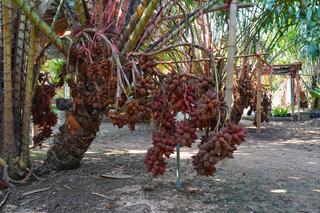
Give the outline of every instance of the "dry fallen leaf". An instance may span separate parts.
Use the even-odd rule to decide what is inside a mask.
[[[111,203],[107,203],[103,205],[105,206],[104,207],[107,209],[111,209],[113,207]]]

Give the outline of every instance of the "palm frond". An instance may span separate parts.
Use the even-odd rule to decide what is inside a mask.
[[[35,26],[39,28],[39,31],[45,34],[48,38],[60,51],[65,52],[65,50],[62,41],[59,37],[55,32],[51,30],[50,26],[40,18],[39,14],[33,9],[32,10],[31,6],[26,3],[22,0],[12,0],[13,3],[19,7],[22,11]]]

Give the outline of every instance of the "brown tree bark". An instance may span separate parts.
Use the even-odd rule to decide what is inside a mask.
[[[13,115],[12,106],[13,102],[12,97],[12,76],[11,58],[12,54],[11,45],[11,37],[12,33],[11,28],[11,8],[10,10],[11,5],[10,1],[6,0],[2,2],[2,7],[3,35],[3,71],[4,75],[3,79],[4,83],[4,91],[3,89],[4,94],[3,115],[3,131],[3,141],[0,146],[0,155],[7,161],[13,157],[17,155],[17,147],[15,143],[14,131],[13,122]]]
[[[56,170],[61,170],[74,169],[80,166],[80,163],[85,153],[96,136],[96,134],[99,130],[103,115],[101,112],[97,112],[87,113],[90,115],[88,117],[84,117],[77,109],[67,113],[66,120],[65,124],[60,127],[60,132],[55,135],[53,145],[50,149],[47,154],[47,164],[52,168]],[[79,107],[84,107],[83,105]]]

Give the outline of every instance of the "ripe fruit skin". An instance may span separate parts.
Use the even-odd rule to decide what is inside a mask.
[[[51,107],[51,100],[54,96],[56,94],[55,90],[55,86],[51,85],[41,84],[43,85],[37,85],[35,91],[35,93],[32,106],[32,111],[31,109],[33,123],[39,127],[39,133],[33,137],[33,140],[34,144],[39,145],[45,140],[51,136],[52,132],[52,128],[56,125],[57,121],[57,117],[55,113],[52,112]]]
[[[229,122],[226,127],[222,129],[218,132],[212,134],[206,139],[202,139],[202,143],[199,147],[199,152],[193,156],[193,164],[199,175],[212,176],[215,169],[214,165],[225,158],[233,158],[233,152],[237,149],[236,146],[243,142],[245,138],[246,132],[245,128],[243,126],[234,124]],[[239,135],[243,136],[240,138],[237,136]]]
[[[217,125],[222,127],[222,123],[216,123],[224,119],[225,113],[225,104],[222,97],[216,92],[211,79],[192,77],[185,74],[180,74],[173,72],[165,75],[161,88],[156,89],[151,92],[150,105],[153,112],[151,116],[155,122],[156,129],[153,133],[152,140],[152,147],[148,150],[145,162],[149,171],[155,176],[163,174],[166,167],[165,158],[169,158],[174,151],[177,144],[186,147],[191,147],[197,138],[196,129],[207,129],[210,133]],[[199,147],[199,151],[197,155],[193,156],[193,164],[200,175],[212,175],[215,170],[215,164],[219,161],[227,157],[232,158],[232,152],[236,150],[236,145],[244,141],[245,133],[243,128],[231,123],[216,133],[211,133],[207,136],[202,137],[202,143]],[[176,117],[179,112],[185,115],[183,120],[177,121]],[[140,85],[145,85],[141,79]]]

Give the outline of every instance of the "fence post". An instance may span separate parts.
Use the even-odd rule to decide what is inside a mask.
[[[232,102],[233,102],[232,98],[233,92],[233,85],[234,65],[235,60],[236,44],[236,32],[237,22],[236,18],[237,12],[237,2],[238,1],[234,0],[231,2],[229,16],[229,25],[228,42],[228,46],[226,70],[227,73],[226,78],[226,85],[225,98],[229,111],[231,111]],[[229,112],[228,117],[229,118],[230,117],[230,113]]]

